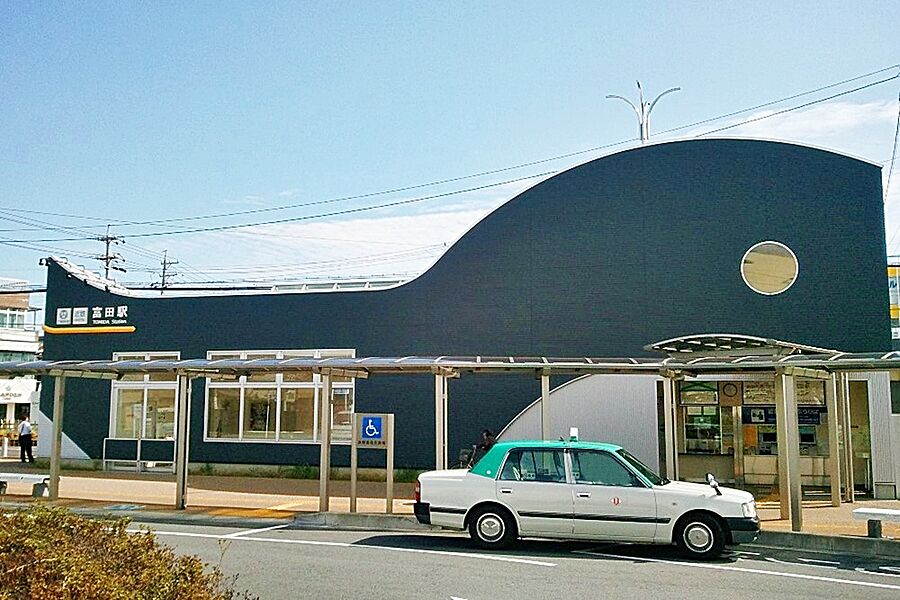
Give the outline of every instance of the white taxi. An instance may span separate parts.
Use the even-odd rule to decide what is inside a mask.
[[[710,475],[709,485],[665,480],[618,445],[573,441],[517,441],[496,443],[473,468],[433,471],[420,474],[416,486],[415,516],[422,523],[468,531],[477,545],[484,548],[503,548],[520,537],[584,539],[678,545],[687,555],[703,559],[719,556],[726,545],[753,542],[760,532],[754,497],[745,491],[720,487]]]

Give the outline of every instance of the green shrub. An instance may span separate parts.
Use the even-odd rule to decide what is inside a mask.
[[[412,469],[399,469],[395,471],[395,475],[394,480],[399,483],[411,483],[416,481],[419,474],[421,474],[423,471]]]
[[[306,464],[291,465],[288,475],[289,478],[300,479],[319,479],[319,468],[315,466],[311,466]]]
[[[0,515],[0,600],[24,598],[72,599],[77,598],[128,600],[134,599],[173,600],[180,599],[203,600],[231,600],[250,597],[244,592],[234,591],[234,578],[225,578],[218,568],[208,569],[197,556],[178,556],[169,548],[158,543],[151,532],[127,533],[128,519],[90,519],[75,515],[64,509],[35,505],[26,510]]]

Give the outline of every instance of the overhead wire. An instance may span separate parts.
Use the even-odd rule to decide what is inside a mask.
[[[889,197],[889,193],[892,176],[897,155],[898,137],[900,134],[900,95],[898,95],[898,112],[897,123],[895,127],[895,133],[893,141],[892,155],[888,162],[890,165],[884,191],[884,203],[887,203]],[[900,224],[898,224],[886,246],[889,251],[900,229]]]
[[[699,137],[723,131],[751,123],[770,118],[831,100],[867,89],[900,78],[900,72],[890,77],[848,90],[837,93],[830,96],[805,103],[798,106],[745,120],[739,123],[732,124],[699,134],[694,137]]]
[[[637,141],[633,138],[613,143],[501,168],[409,186],[398,187],[387,190],[310,202],[242,211],[147,221],[129,221],[96,217],[1,207],[0,211],[9,214],[10,210],[35,214],[47,214],[100,221],[111,221],[123,226],[138,225],[155,225],[263,213],[367,198],[443,184],[504,172],[593,152]],[[168,231],[128,234],[128,238],[222,231],[294,222],[350,214],[402,205],[490,188],[554,174],[559,171],[554,170],[499,182],[392,202],[318,214],[267,221]],[[843,85],[896,68],[900,65],[893,65],[875,71],[759,105],[663,131],[656,135],[661,135],[741,114]],[[791,112],[882,84],[900,77],[899,73],[890,77],[793,107],[701,133],[697,137],[708,135],[764,119]],[[51,242],[85,241],[85,238],[60,238],[17,240],[0,239],[0,244],[12,245]],[[93,234],[82,227],[55,225],[47,228],[57,231],[79,231]],[[147,257],[159,258],[160,254],[144,249],[143,254]],[[895,149],[890,162],[892,166],[896,156],[896,132]],[[188,269],[205,276],[197,270],[183,265]],[[132,248],[141,248],[132,244]]]

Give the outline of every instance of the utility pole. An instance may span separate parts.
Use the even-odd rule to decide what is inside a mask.
[[[626,98],[616,95],[607,95],[606,99],[620,99],[627,103],[635,112],[638,118],[639,124],[639,132],[641,143],[645,143],[649,138],[650,118],[650,114],[657,103],[663,96],[672,92],[679,91],[680,87],[671,88],[661,93],[651,102],[645,102],[644,100],[642,87],[639,81],[636,82],[639,93],[639,107]]]
[[[120,262],[124,262],[124,259],[119,253],[110,253],[111,245],[116,244],[125,243],[122,237],[110,235],[110,225],[107,225],[106,235],[96,238],[98,241],[105,242],[105,251],[104,255],[93,257],[97,260],[103,262],[105,266],[104,271],[104,278],[108,279],[110,269],[125,273],[127,270],[114,263]]]
[[[178,275],[176,272],[167,270],[169,267],[178,264],[178,261],[173,260],[169,261],[167,258],[167,250],[164,250],[164,255],[161,262],[162,268],[161,275],[161,293],[167,286],[167,279]]]

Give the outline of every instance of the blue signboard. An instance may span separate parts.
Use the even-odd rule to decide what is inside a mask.
[[[360,427],[360,439],[364,441],[380,441],[384,439],[383,417],[379,416],[366,416],[361,420]]]

